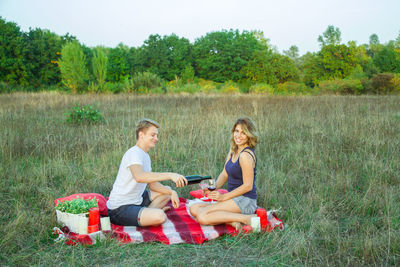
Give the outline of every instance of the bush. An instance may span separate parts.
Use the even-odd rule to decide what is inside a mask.
[[[232,81],[228,81],[224,83],[220,89],[220,92],[229,94],[240,93],[240,89],[238,85]]]
[[[304,84],[302,83],[290,82],[286,82],[284,83],[278,84],[276,92],[278,94],[309,94],[311,91],[311,89]]]
[[[272,86],[268,84],[264,83],[259,83],[252,85],[249,89],[249,93],[259,93],[274,94],[275,90],[276,89]]]
[[[132,92],[137,92],[139,93],[144,91],[148,92],[156,88],[162,87],[164,83],[164,80],[157,75],[149,72],[139,72],[141,73],[136,73],[131,79],[126,82],[125,83],[125,91]]]
[[[360,80],[356,79],[338,80],[337,78],[336,80],[332,80],[324,81],[320,82],[319,87],[320,91],[325,93],[344,94],[360,94],[364,92],[364,87]]]
[[[91,105],[86,105],[82,107],[77,104],[66,114],[67,116],[67,122],[73,124],[78,124],[87,123],[85,124],[100,123],[106,121],[100,112],[100,111]]]
[[[391,73],[380,73],[373,76],[371,80],[371,86],[374,93],[379,94],[385,94],[394,91],[395,87],[393,83],[392,84],[392,80],[395,76]]]
[[[120,83],[118,83],[106,82],[104,86],[104,91],[114,93],[120,93],[125,91],[125,87],[124,84]]]
[[[393,88],[393,92],[398,93],[400,93],[400,74],[395,74],[391,81],[392,86]]]
[[[206,93],[216,93],[218,91],[217,88],[218,84],[210,80],[200,79],[198,81],[199,89],[201,92]]]

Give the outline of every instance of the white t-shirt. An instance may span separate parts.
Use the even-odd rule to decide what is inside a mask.
[[[130,170],[129,166],[136,164],[141,165],[144,172],[151,172],[151,160],[149,155],[136,145],[130,148],[124,155],[121,162],[118,173],[108,200],[107,203],[107,207],[110,209],[115,209],[123,205],[131,204],[138,205],[142,203],[143,199],[142,195],[146,188],[147,183],[139,183],[134,179]]]

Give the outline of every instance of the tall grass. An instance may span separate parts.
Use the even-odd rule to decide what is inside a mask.
[[[227,96],[193,96],[69,95],[52,92],[31,94],[25,93],[0,95],[0,190],[2,198],[0,206],[0,264],[5,265],[132,265],[262,265],[273,264],[296,265],[400,265],[400,259],[400,110],[400,96],[361,96],[275,97],[239,95]],[[269,209],[282,207],[278,215],[287,225],[286,231],[236,237],[224,237],[199,245],[178,245],[168,246],[156,243],[120,245],[115,240],[108,240],[89,247],[83,246],[71,247],[64,244],[54,244],[50,229],[57,225],[53,203],[55,198],[81,192],[96,192],[107,196],[111,189],[123,153],[135,143],[134,132],[135,122],[142,117],[152,118],[161,124],[159,143],[150,153],[154,171],[172,171],[184,174],[207,174],[215,176],[221,171],[229,145],[229,133],[234,121],[241,115],[251,116],[257,124],[261,141],[256,151],[258,162],[257,184],[260,205]],[[75,126],[66,123],[66,112],[77,103],[94,105],[100,109],[106,120],[104,124]],[[177,191],[184,197],[189,197],[188,191],[198,188],[191,186]]]

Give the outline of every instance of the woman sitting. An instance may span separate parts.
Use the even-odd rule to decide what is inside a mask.
[[[195,204],[190,207],[191,214],[196,217],[199,223],[205,225],[215,225],[225,223],[232,224],[238,231],[243,224],[250,225],[251,218],[254,214],[257,208],[257,196],[255,183],[256,175],[256,157],[254,150],[258,141],[255,124],[250,119],[245,117],[237,120],[232,129],[231,148],[227,156],[225,165],[216,182],[216,189],[220,188],[228,181],[228,193],[224,194],[220,194],[217,190],[211,192],[207,189],[203,189],[205,194],[208,194],[208,198],[218,201],[217,203],[201,203]]]

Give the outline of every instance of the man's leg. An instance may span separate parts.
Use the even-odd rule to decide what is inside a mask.
[[[153,226],[162,224],[166,221],[167,217],[164,211],[158,208],[143,208],[139,216],[139,220],[138,220],[141,226]]]
[[[150,196],[151,202],[149,206],[147,207],[152,208],[154,208],[163,209],[170,200],[171,199],[170,195],[163,194],[150,190]],[[170,189],[171,189],[169,186],[165,186]]]

